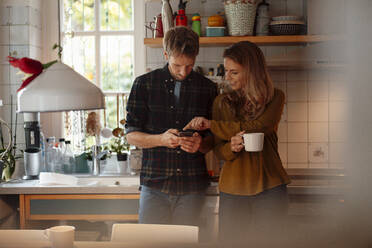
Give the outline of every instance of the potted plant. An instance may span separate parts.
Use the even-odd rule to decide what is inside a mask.
[[[12,127],[9,127],[6,122],[1,119],[0,120],[0,170],[1,180],[9,181],[11,178],[15,170],[17,160],[22,157],[21,155],[16,153],[16,142],[12,142],[16,140],[16,134],[13,135]],[[9,141],[7,145],[5,141],[4,142],[3,130],[2,126],[5,126],[8,130]]]
[[[128,143],[125,135],[124,132],[121,132],[117,135],[119,136],[115,136],[111,139],[110,146],[110,151],[116,153],[118,162],[119,161],[126,161],[128,156],[128,151],[129,153],[130,146]]]

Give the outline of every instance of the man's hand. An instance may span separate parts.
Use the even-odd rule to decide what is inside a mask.
[[[200,147],[202,141],[202,137],[196,132],[195,132],[192,137],[180,137],[180,143],[181,149],[189,153],[194,153],[198,151]]]
[[[170,129],[160,135],[160,138],[162,146],[165,146],[169,148],[175,148],[179,146],[180,141],[180,137],[178,137],[178,135],[179,131],[176,129]]]
[[[183,129],[183,130],[192,129],[200,131],[201,130],[205,130],[210,128],[210,120],[207,119],[203,117],[194,117]]]
[[[231,151],[236,152],[240,152],[243,148],[244,147],[243,142],[243,137],[242,137],[245,132],[244,131],[237,133],[235,136],[231,137]]]

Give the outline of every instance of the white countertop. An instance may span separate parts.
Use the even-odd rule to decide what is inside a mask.
[[[103,174],[99,176],[93,176],[89,174],[74,174],[78,179],[78,183],[71,185],[40,185],[38,180],[24,180],[18,179],[7,182],[0,183],[0,194],[88,194],[138,194],[140,183],[139,176],[124,175],[118,174]],[[288,169],[287,172],[292,177],[292,182],[288,187],[289,194],[322,195],[339,195],[345,193],[344,177],[343,170],[327,169],[309,169],[305,170],[297,169]],[[218,195],[218,183],[213,181],[207,192],[208,195]]]

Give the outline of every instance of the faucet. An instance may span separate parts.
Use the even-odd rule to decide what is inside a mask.
[[[98,176],[100,173],[100,159],[109,152],[107,151],[101,151],[101,147],[96,145],[92,146],[92,153],[93,171],[93,175]]]

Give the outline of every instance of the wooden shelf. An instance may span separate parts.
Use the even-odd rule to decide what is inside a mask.
[[[250,41],[259,45],[279,45],[300,44],[317,43],[321,42],[342,40],[344,36],[338,35],[292,35],[288,36],[235,36],[213,37],[200,37],[200,46],[224,46],[232,44],[241,41]],[[152,47],[162,47],[162,38],[145,38],[143,43],[147,46]]]

